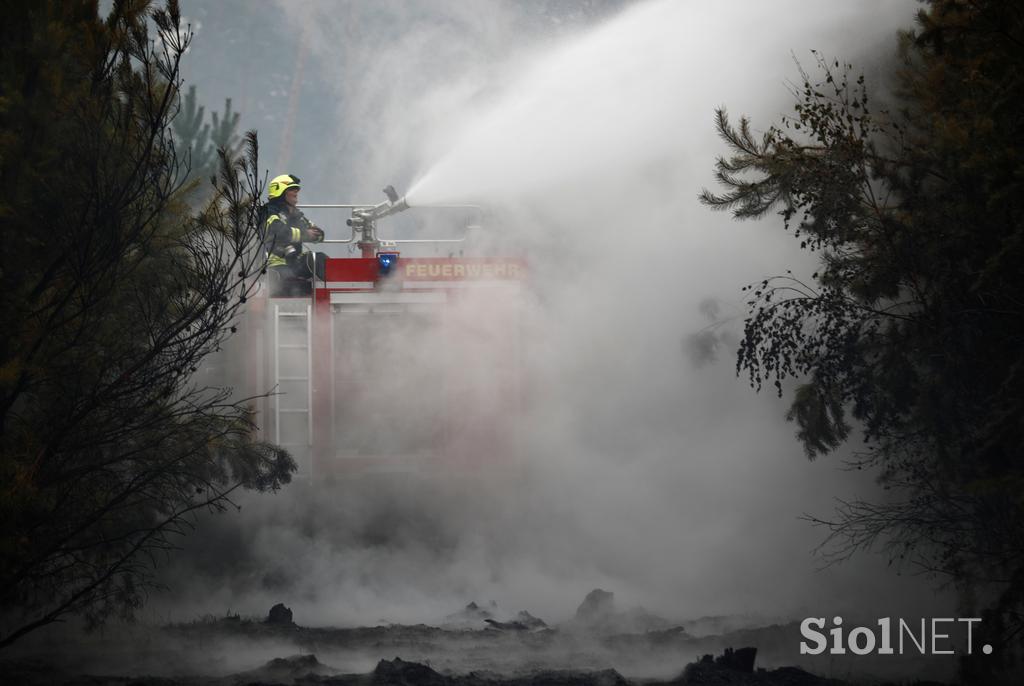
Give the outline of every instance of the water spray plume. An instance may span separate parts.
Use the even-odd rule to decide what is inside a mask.
[[[636,5],[598,28],[536,58],[527,70],[466,126],[450,150],[420,177],[407,192],[411,202],[422,205],[449,202],[509,201],[510,197],[531,197],[565,185],[586,187],[594,179],[635,174],[660,160],[677,160],[709,147],[696,141],[710,138],[712,112],[723,101],[737,106],[751,101],[750,92],[758,73],[772,75],[777,94],[784,95],[783,79],[792,72],[792,51],[806,49],[811,38],[839,47],[853,43],[844,33],[850,22],[873,14],[881,27],[907,15],[907,3],[866,2],[824,9],[821,3],[792,0],[768,3],[720,2],[711,7],[704,3],[661,0]],[[707,167],[706,157],[694,157],[689,164]],[[728,50],[734,50],[746,59],[729,59]]]

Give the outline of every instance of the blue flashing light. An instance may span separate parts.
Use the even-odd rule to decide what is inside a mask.
[[[377,254],[378,268],[379,274],[382,276],[387,276],[391,271],[393,266],[397,261],[399,256],[398,253],[392,252],[382,252]]]

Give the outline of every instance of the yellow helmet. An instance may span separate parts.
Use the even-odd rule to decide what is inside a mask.
[[[268,199],[272,200],[283,195],[285,191],[291,188],[300,188],[300,180],[296,175],[284,174],[276,177],[271,180],[268,186]]]

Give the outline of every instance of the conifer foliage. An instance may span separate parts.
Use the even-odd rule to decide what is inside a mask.
[[[191,515],[201,509],[224,509],[236,488],[275,489],[288,481],[295,464],[284,450],[254,441],[251,413],[224,388],[198,386],[193,375],[203,358],[221,346],[264,265],[256,221],[260,195],[254,134],[248,134],[245,154],[237,159],[223,153],[208,204],[195,211],[182,200],[181,186],[187,171],[175,152],[170,125],[179,107],[179,63],[190,38],[181,28],[177,2],[155,9],[147,0],[116,0],[106,20],[98,17],[96,1],[42,0],[7,6],[0,27],[0,210],[4,239],[0,243],[0,573],[0,646],[75,612],[96,623],[113,614],[128,615],[142,602],[152,569],[192,525]]]
[[[225,150],[233,157],[237,157],[242,151],[243,142],[237,134],[237,128],[241,117],[240,113],[232,111],[232,99],[226,98],[224,113],[211,112],[212,123],[205,120],[206,108],[198,103],[196,87],[192,84],[182,99],[180,110],[172,121],[172,126],[178,158],[184,161],[189,171],[189,176],[202,180],[215,175],[219,166],[219,150]]]
[[[769,383],[782,396],[787,378],[797,382],[789,413],[809,458],[827,454],[860,432],[866,445],[854,461],[859,468],[875,468],[891,498],[883,502],[846,502],[825,524],[831,533],[827,551],[840,558],[881,543],[895,560],[911,561],[950,579],[1006,627],[992,636],[993,644],[1020,640],[1024,607],[1024,115],[1024,10],[1016,3],[993,0],[931,0],[919,14],[917,28],[902,35],[897,104],[888,111],[876,108],[863,78],[855,78],[852,67],[819,55],[816,76],[806,76],[793,115],[758,136],[745,118],[734,124],[721,109],[716,126],[732,153],[716,163],[721,192],[703,191],[702,202],[741,218],[762,217],[776,210],[803,247],[821,256],[818,273],[802,281],[789,273],[753,284],[737,365],[758,389]]]

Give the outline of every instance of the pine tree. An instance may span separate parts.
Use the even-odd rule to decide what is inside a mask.
[[[875,469],[892,498],[883,502],[850,501],[830,519],[811,518],[831,531],[826,550],[838,560],[882,542],[893,561],[911,562],[946,578],[988,610],[985,641],[996,646],[996,660],[1009,661],[1024,632],[1024,302],[1024,119],[1020,104],[1024,99],[1024,11],[1013,2],[933,0],[919,15],[919,28],[902,36],[901,98],[893,111],[875,110],[863,78],[851,80],[852,66],[819,58],[817,77],[806,76],[793,115],[758,137],[745,118],[735,125],[719,110],[716,128],[733,153],[718,161],[716,174],[724,193],[702,192],[704,203],[746,219],[777,211],[804,248],[820,255],[820,268],[809,281],[786,274],[754,283],[737,364],[757,389],[770,382],[781,396],[787,377],[799,381],[789,413],[809,458],[827,454],[845,443],[857,429],[867,446],[854,461],[859,468]]]
[[[75,612],[98,624],[112,614],[128,616],[141,604],[154,566],[193,525],[193,512],[224,508],[237,488],[274,489],[287,482],[296,465],[282,449],[254,441],[251,411],[224,388],[200,386],[193,375],[204,357],[220,348],[264,266],[256,218],[260,201],[255,133],[247,136],[245,156],[235,159],[223,150],[208,203],[194,211],[183,193],[185,169],[172,141],[171,122],[180,97],[179,62],[191,38],[181,30],[177,1],[155,11],[146,0],[118,0],[104,21],[89,0],[49,0],[8,6],[0,30],[4,46],[0,62],[0,212],[5,226],[0,248],[0,456],[0,607],[0,646]]]
[[[191,85],[182,101],[180,112],[171,120],[176,144],[176,152],[179,158],[186,161],[192,174],[201,178],[209,177],[209,171],[216,165],[215,147],[210,143],[210,124],[205,121],[205,107],[199,105],[195,86]]]
[[[241,115],[232,111],[232,100],[227,97],[223,114],[215,111],[211,113],[212,122],[205,121],[206,108],[198,104],[195,85],[188,89],[182,101],[180,110],[171,122],[177,155],[188,169],[188,179],[204,181],[217,173],[219,163],[218,150],[225,150],[232,159],[238,157],[242,152],[244,142],[237,133]]]

